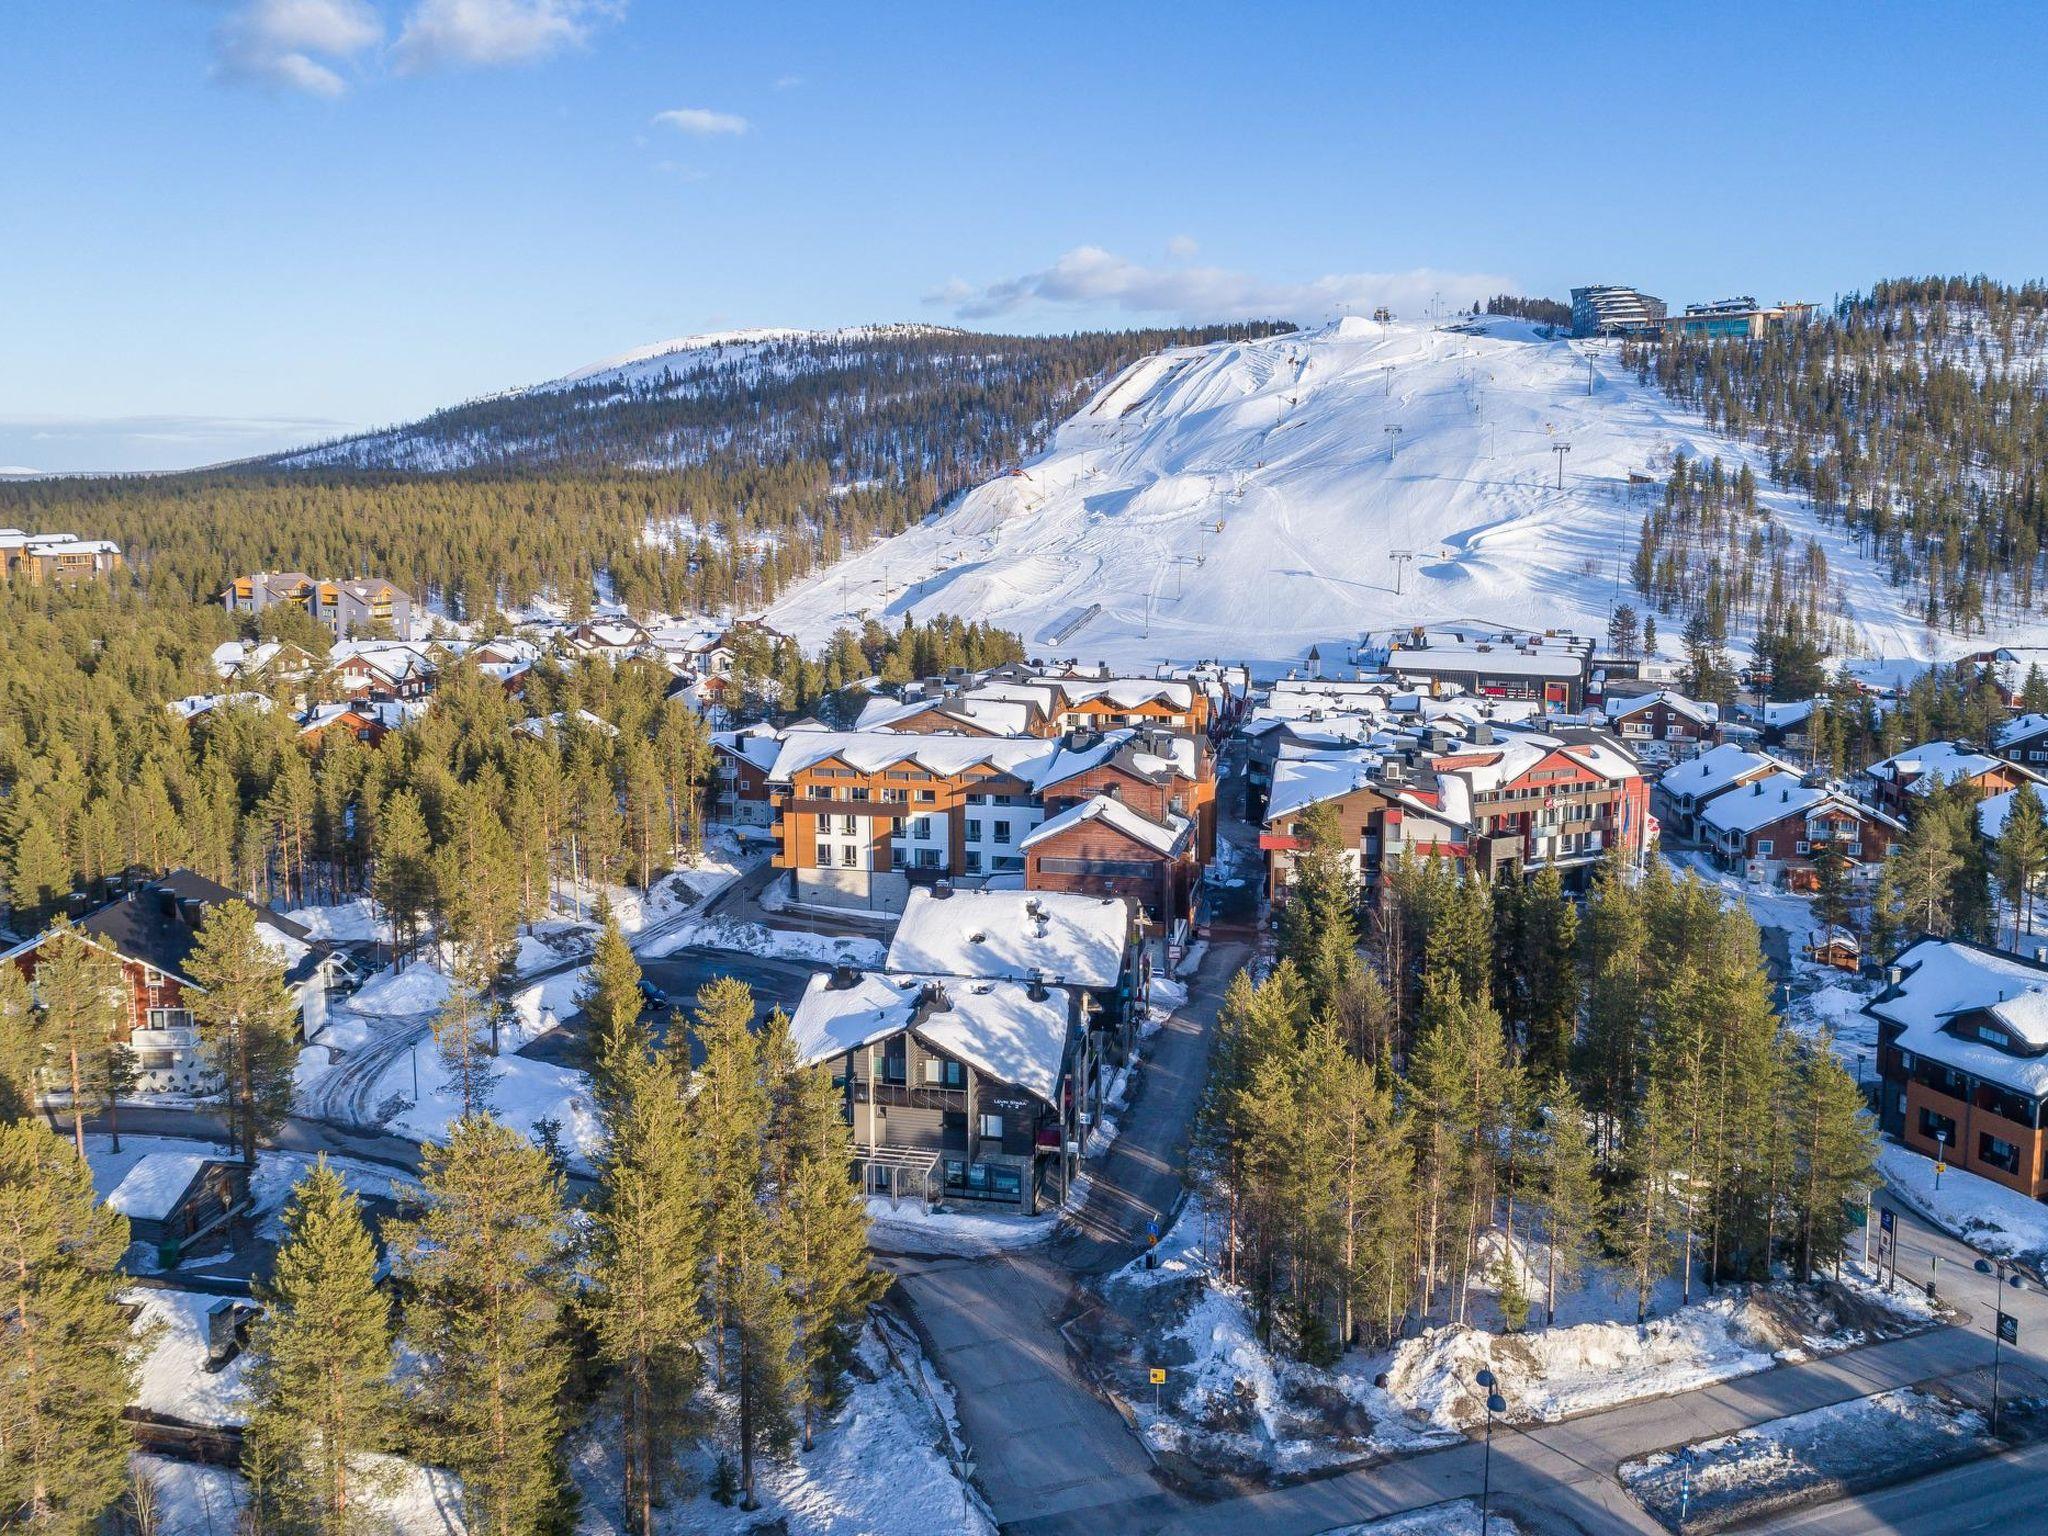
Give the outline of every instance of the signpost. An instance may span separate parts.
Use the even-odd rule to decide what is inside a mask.
[[[1154,1402],[1155,1412],[1160,1411],[1160,1397],[1161,1389],[1167,1378],[1167,1372],[1165,1368],[1157,1367],[1151,1367],[1148,1372],[1150,1384],[1154,1387]]]
[[[1881,1236],[1880,1241],[1880,1265],[1887,1270],[1886,1291],[1892,1290],[1896,1275],[1897,1240],[1895,1211],[1888,1207],[1880,1211]]]

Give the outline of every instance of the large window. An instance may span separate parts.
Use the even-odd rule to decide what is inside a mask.
[[[1918,1131],[1923,1138],[1939,1142],[1945,1147],[1953,1148],[1955,1141],[1956,1124],[1952,1118],[1923,1106],[1918,1117]]]
[[[999,1114],[982,1113],[979,1118],[979,1134],[983,1139],[1000,1140],[1004,1131],[1003,1117]]]
[[[977,1163],[969,1164],[949,1159],[944,1164],[947,1193],[957,1198],[1016,1202],[1020,1200],[1022,1187],[1020,1170],[1014,1166]]]
[[[1989,1134],[1980,1132],[1977,1156],[1980,1163],[1987,1164],[2014,1175],[2020,1172],[2018,1146]]]
[[[998,844],[1007,844],[1011,842],[1011,834],[1012,824],[1004,819],[993,822],[993,841]]]

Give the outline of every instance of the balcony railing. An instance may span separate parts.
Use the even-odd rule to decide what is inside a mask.
[[[855,1081],[854,1086],[854,1103],[872,1103],[885,1107],[895,1107],[944,1110],[965,1108],[966,1092],[965,1087],[953,1088],[937,1085]]]

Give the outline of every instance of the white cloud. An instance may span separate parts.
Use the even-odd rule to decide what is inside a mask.
[[[1314,320],[1341,311],[1359,312],[1384,303],[1398,313],[1418,314],[1439,296],[1447,306],[1466,306],[1491,293],[1514,290],[1515,280],[1502,275],[1457,273],[1422,267],[1403,272],[1329,274],[1304,280],[1276,281],[1222,268],[1202,266],[1146,266],[1092,245],[1066,252],[1048,267],[979,287],[955,279],[925,295],[926,302],[949,308],[961,319],[987,319],[1034,305],[1096,306],[1194,321],[1262,317]]]
[[[773,87],[778,90],[786,90],[795,88],[804,84],[804,78],[800,75],[791,73],[779,76],[773,82]]]
[[[699,136],[739,135],[749,131],[751,125],[747,119],[739,115],[702,108],[678,108],[657,113],[652,120],[656,124],[666,125],[688,134]]]
[[[365,0],[248,0],[221,22],[213,35],[215,79],[289,89],[332,99],[344,93],[348,83],[336,67],[377,44],[383,38],[383,22]]]
[[[1200,246],[1193,236],[1179,233],[1168,240],[1166,246],[1168,256],[1177,260],[1188,260],[1198,254]]]
[[[416,73],[439,67],[494,67],[534,62],[586,40],[593,20],[616,14],[622,6],[601,0],[419,0],[406,22],[394,49],[394,64],[403,73]]]

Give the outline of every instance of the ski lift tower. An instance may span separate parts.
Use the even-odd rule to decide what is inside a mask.
[[[1389,550],[1389,558],[1394,564],[1396,575],[1396,593],[1399,597],[1403,592],[1403,577],[1406,566],[1415,559],[1415,553],[1412,549]]]

